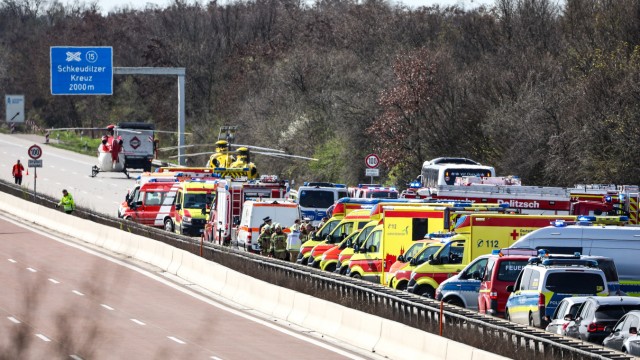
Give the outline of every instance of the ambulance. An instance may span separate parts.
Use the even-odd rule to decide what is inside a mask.
[[[300,218],[300,213],[298,204],[284,199],[269,199],[266,198],[257,200],[248,200],[244,202],[242,217],[238,229],[237,237],[238,245],[250,252],[256,253],[260,253],[261,249],[258,241],[259,235],[259,228],[262,223],[264,218],[268,216],[272,218],[272,224],[280,223],[285,233],[290,232],[289,226],[294,223],[295,220]]]
[[[358,209],[371,209],[380,203],[407,203],[409,200],[401,199],[369,199],[343,198],[336,202],[331,214],[331,218],[323,225],[323,227],[314,233],[311,238],[301,245],[300,251],[297,259],[297,263],[307,265],[309,260],[310,252],[314,247],[324,241],[329,234],[331,234],[334,229],[343,218],[351,212]]]
[[[322,256],[326,251],[334,247],[349,235],[358,230],[361,230],[370,220],[370,216],[371,210],[367,209],[361,209],[359,210],[355,210],[346,215],[327,237],[322,241],[313,247],[309,254],[307,265],[317,268],[320,268],[320,264]]]
[[[248,180],[245,178],[220,180],[216,188],[214,201],[211,205],[212,209],[205,227],[204,236],[205,240],[210,242],[217,241],[221,243],[228,244],[233,240],[237,240],[244,211],[243,205],[249,200],[277,199],[281,202],[288,197],[288,183],[284,181],[279,181],[276,175],[262,175],[259,180]],[[248,233],[244,233],[244,241],[251,237]],[[243,244],[250,247],[252,240]],[[283,224],[288,227],[288,222]]]
[[[193,236],[200,236],[204,233],[204,228],[217,185],[217,180],[212,181],[206,180],[194,180],[178,183],[175,204],[175,212],[172,220],[172,224],[165,225],[166,230],[172,226],[176,233]]]
[[[521,237],[535,230],[549,225],[553,220],[574,220],[575,216],[545,215],[501,214],[473,214],[462,216],[458,221],[454,229],[455,234],[448,241],[429,261],[417,267],[412,273],[407,290],[412,293],[433,298],[435,294],[435,290],[441,282],[458,273],[467,265],[479,256],[492,253],[493,251],[508,247],[514,243]]]
[[[335,272],[345,275],[349,268],[349,262],[354,253],[354,247],[362,248],[366,238],[376,225],[382,216],[382,206],[396,205],[418,207],[446,207],[465,208],[469,207],[473,208],[475,205],[468,203],[459,203],[449,202],[442,200],[410,200],[407,202],[391,201],[378,203],[371,211],[371,222],[366,225],[361,233],[350,243],[342,244],[339,250],[333,249],[328,250],[329,254],[326,258],[326,262],[325,266],[332,263],[337,260]],[[458,216],[462,214],[459,209],[449,213],[449,224],[454,224]],[[485,209],[486,203],[476,206],[480,209]]]
[[[491,208],[476,207],[468,208],[463,208],[436,206],[382,206],[379,224],[371,232],[362,247],[354,248],[355,252],[349,262],[347,275],[352,277],[359,278],[385,285],[388,279],[387,275],[392,264],[396,261],[398,256],[402,254],[411,247],[415,241],[424,239],[424,234],[447,230],[451,227],[450,222],[450,215],[458,210],[463,211],[467,210],[480,211],[504,211],[503,207]]]
[[[166,178],[151,179],[143,184],[135,187],[127,196],[119,211],[119,216],[123,219],[136,222],[145,225],[163,228],[166,220],[171,219],[174,215],[175,210],[174,201],[177,189],[174,185],[178,183],[178,179],[172,177]]]

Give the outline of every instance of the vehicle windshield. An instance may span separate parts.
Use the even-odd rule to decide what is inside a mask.
[[[567,272],[556,272],[549,274],[545,285],[548,290],[555,293],[568,294],[590,294],[594,295],[604,290],[604,283],[601,274],[593,273]]]
[[[447,185],[455,185],[457,177],[468,176],[473,176],[482,177],[491,176],[490,170],[482,169],[471,169],[457,168],[453,169],[449,168],[445,170],[445,176],[444,180]]]
[[[527,264],[527,260],[511,260],[509,261],[502,261],[498,270],[498,275],[497,279],[500,281],[511,282],[515,282],[520,272]]]
[[[363,229],[355,240],[353,245],[356,246],[354,245],[362,246],[362,245],[368,236],[374,228],[374,226],[370,226]]]
[[[320,239],[324,240],[328,234],[330,234],[333,229],[339,224],[339,220],[335,219],[331,220],[330,220],[315,234],[314,239]]]
[[[435,254],[442,246],[442,244],[431,244],[421,252],[417,255],[416,260],[418,263],[425,262],[428,260],[429,256]]]
[[[378,198],[393,199],[397,199],[398,197],[398,193],[396,192],[382,191],[378,191],[370,193],[370,198]]]
[[[423,243],[415,243],[408,249],[404,255],[405,261],[406,262],[408,262],[416,256],[419,252],[427,244]]]
[[[199,194],[188,193],[184,195],[184,208],[202,208],[211,203],[213,196],[212,194],[199,193]]]
[[[301,207],[312,208],[318,208],[325,209],[329,207],[335,203],[334,195],[333,191],[320,190],[312,189],[313,190],[308,189],[300,191],[298,203]]]

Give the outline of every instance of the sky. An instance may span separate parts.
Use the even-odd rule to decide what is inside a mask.
[[[444,7],[453,5],[457,5],[467,10],[478,7],[481,5],[491,5],[495,2],[492,0],[396,0],[410,7],[429,6],[436,4]],[[156,5],[161,8],[166,6],[172,2],[171,0],[140,0],[136,1],[128,0],[96,0],[102,10],[105,14],[114,9],[115,8],[120,8],[125,6],[136,9],[143,9],[148,4]]]

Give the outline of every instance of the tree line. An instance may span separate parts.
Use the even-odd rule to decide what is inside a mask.
[[[217,4],[176,0],[165,8],[149,5],[141,11],[123,7],[104,15],[96,2],[66,5],[40,0],[1,0],[0,5],[0,86],[6,94],[25,94],[27,118],[42,127],[94,127],[122,121],[151,121],[161,130],[177,129],[177,86],[175,78],[148,76],[114,76],[113,96],[51,96],[49,50],[51,46],[113,46],[115,67],[186,67],[186,118],[189,144],[213,144],[222,125],[239,125],[236,143],[281,148],[293,154],[316,157],[318,162],[276,159],[254,154],[252,159],[262,173],[274,173],[289,179],[353,183],[366,182],[364,156],[373,151],[381,156],[383,181],[402,187],[419,173],[423,161],[442,156],[462,156],[495,166],[498,175],[519,175],[525,184],[568,186],[578,183],[640,184],[639,160],[635,152],[640,143],[640,0],[496,0],[493,5],[469,10],[440,6],[413,8],[381,0],[319,0],[313,3],[297,0],[256,0]],[[161,146],[177,145],[174,135],[160,134]],[[205,164],[205,156],[191,158],[192,165]]]

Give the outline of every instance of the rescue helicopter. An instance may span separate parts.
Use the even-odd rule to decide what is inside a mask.
[[[205,166],[216,169],[222,172],[239,174],[244,171],[248,179],[257,179],[259,175],[256,165],[252,162],[250,157],[251,153],[281,158],[294,158],[315,161],[319,159],[295,155],[287,154],[282,150],[243,144],[232,144],[237,130],[237,126],[222,126],[218,135],[218,140],[214,145],[215,150],[212,154],[211,151],[187,154],[188,157],[211,154]],[[164,151],[177,149],[180,147],[165,147],[157,150]],[[212,146],[207,144],[185,145],[184,147]],[[177,156],[171,156],[168,158],[177,158]],[[231,147],[237,148],[231,151]]]
[[[92,167],[90,176],[94,177],[101,172],[111,172],[124,173],[128,179],[130,176],[128,170],[133,169],[141,169],[144,171],[151,171],[151,161],[156,157],[157,141],[155,137],[155,133],[177,133],[173,131],[156,130],[153,124],[141,122],[122,122],[115,125],[111,124],[103,128],[56,128],[46,129],[46,143],[48,143],[50,133],[54,131],[84,130],[97,131],[103,130],[107,133],[102,138],[97,150],[97,163]]]

